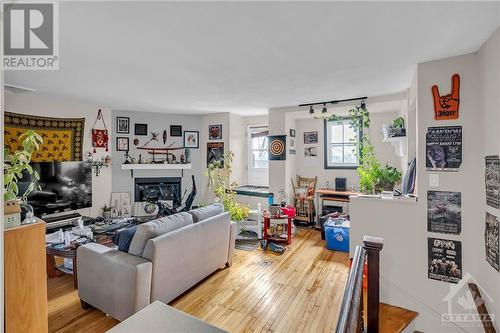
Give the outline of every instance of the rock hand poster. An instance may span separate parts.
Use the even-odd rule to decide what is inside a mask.
[[[461,192],[437,191],[427,191],[427,211],[428,231],[431,232],[451,234],[461,234]]]
[[[500,271],[499,246],[499,221],[497,217],[489,213],[486,213],[485,238],[486,259],[489,264],[498,271]]]
[[[485,175],[486,197],[486,201],[489,206],[496,208],[500,208],[500,159],[498,155],[492,156],[486,156],[485,161]]]
[[[443,126],[439,127],[429,127],[426,136],[426,167],[428,170],[447,171],[458,171],[459,168],[462,162],[462,126]]]
[[[458,283],[462,277],[462,253],[461,242],[457,241],[434,238],[428,238],[428,278],[430,279],[453,283]]]

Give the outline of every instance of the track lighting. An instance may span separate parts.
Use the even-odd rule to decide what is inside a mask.
[[[309,113],[312,114],[314,114],[314,110],[312,104],[309,109]]]
[[[328,104],[332,104],[333,105],[345,102],[350,102],[354,101],[361,100],[361,104],[357,107],[366,110],[365,98],[366,99],[368,98],[366,97],[360,97],[356,98],[352,98],[340,100],[335,100],[319,102],[300,104],[299,107],[305,107],[309,106],[309,112],[312,116],[314,113],[313,105],[323,105],[321,112],[323,114],[328,112],[326,105]]]
[[[363,99],[360,105],[360,107],[362,110],[366,110],[366,105],[364,100]]]
[[[323,113],[327,113],[326,102],[325,104],[324,102],[323,107],[321,112]]]

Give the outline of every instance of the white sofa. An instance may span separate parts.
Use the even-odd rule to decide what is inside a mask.
[[[78,292],[83,306],[88,304],[122,321],[156,300],[166,303],[170,302],[219,268],[231,265],[234,250],[236,233],[236,224],[230,221],[229,213],[224,212],[222,206],[217,203],[185,213],[181,213],[155,220],[138,226],[132,239],[128,253],[112,249],[96,243],[87,244],[79,247],[77,252]]]

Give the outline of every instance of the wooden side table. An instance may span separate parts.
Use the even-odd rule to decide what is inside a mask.
[[[264,239],[273,242],[279,243],[283,243],[283,242],[289,245],[291,244],[292,232],[292,217],[286,216],[288,215],[277,216],[263,215],[264,225]],[[287,239],[272,237],[268,235],[268,229],[270,228],[271,220],[271,219],[275,220],[278,219],[283,220],[287,220]]]

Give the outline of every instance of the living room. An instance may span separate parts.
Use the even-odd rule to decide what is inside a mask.
[[[45,2],[36,6],[18,1],[3,4],[2,103],[4,136],[3,223],[4,320],[6,332],[319,332],[496,332],[499,294],[500,122],[500,2],[137,2]]]

